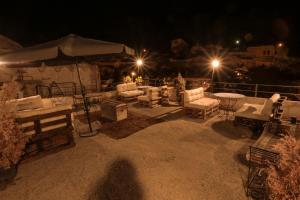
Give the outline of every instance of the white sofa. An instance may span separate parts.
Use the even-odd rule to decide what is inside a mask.
[[[268,99],[264,100],[263,104],[253,103],[244,103],[244,104],[235,114],[236,117],[242,117],[247,118],[260,120],[264,121],[268,121],[269,120],[272,113],[273,105],[276,101],[277,102],[280,97],[280,94],[276,94],[278,93],[274,94]]]
[[[146,106],[153,107],[159,105],[162,97],[161,96],[161,92],[160,88],[156,87],[150,87],[152,88],[147,88],[146,93],[145,95],[139,96],[138,97],[138,102],[143,105],[148,105]]]
[[[124,100],[128,99],[132,99],[137,97],[138,96],[142,95],[145,93],[142,91],[137,89],[136,83],[132,82],[134,83],[130,83],[118,84],[117,87],[117,93],[118,97],[119,97]]]
[[[191,112],[194,116],[196,115],[201,117],[204,119],[209,115],[215,112],[218,112],[219,110],[219,102],[217,99],[209,98],[204,96],[204,90],[201,86],[200,88],[189,90],[185,90],[184,93],[184,107],[186,110]]]
[[[30,140],[27,146],[26,153],[30,154],[32,152],[38,152],[52,148],[57,146],[69,144],[73,144],[74,141],[72,132],[73,130],[71,117],[72,109],[72,104],[67,103],[58,103],[56,99],[42,99],[40,95],[24,98],[12,100],[7,102],[8,105],[17,110],[16,116],[16,120],[19,124],[22,129],[25,136],[30,136]],[[49,146],[45,141],[52,141],[52,145]],[[56,138],[61,138],[65,138],[62,141],[62,139],[58,141]]]
[[[269,121],[272,114],[273,106],[275,102],[277,102],[280,97],[280,94],[275,93],[268,99],[258,98],[254,98],[248,97],[242,107],[236,111],[235,116],[235,123],[238,124],[245,125],[254,128],[255,126],[263,124],[265,122]]]

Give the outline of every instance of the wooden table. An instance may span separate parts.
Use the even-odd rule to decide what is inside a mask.
[[[214,93],[214,96],[219,99],[220,103],[220,106],[223,111],[224,109],[224,114],[226,118],[227,120],[231,111],[234,115],[234,111],[235,113],[234,106],[236,105],[237,101],[243,98],[245,98],[245,95],[234,93]],[[223,105],[222,103],[223,100]]]

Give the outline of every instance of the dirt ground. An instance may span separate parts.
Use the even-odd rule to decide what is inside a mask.
[[[152,200],[223,199],[247,199],[245,195],[244,184],[247,168],[241,161],[241,153],[245,152],[250,144],[254,142],[251,138],[251,133],[247,129],[233,126],[231,122],[216,116],[204,122],[184,116],[170,118],[163,122],[152,125],[125,138],[116,140],[102,134],[89,138],[76,138],[76,146],[20,165],[17,177],[14,183],[9,185],[4,191],[0,191],[0,199],[7,200],[90,200],[105,199],[120,200],[138,200],[147,199]]]

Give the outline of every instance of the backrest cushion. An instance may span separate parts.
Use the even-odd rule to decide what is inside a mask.
[[[137,90],[137,87],[135,82],[131,83],[127,83],[127,89],[128,91]]]
[[[117,92],[119,93],[127,91],[127,84],[125,83],[123,84],[118,84],[117,87]]]
[[[35,95],[37,96],[32,96],[24,98],[18,99],[13,100],[8,103],[12,103],[11,104],[16,106],[16,110],[19,111],[25,110],[29,110],[41,108],[43,107],[43,104],[42,99],[40,95]]]
[[[278,101],[279,97],[280,99],[280,94],[276,93],[271,96],[273,97],[271,97],[265,101],[264,106],[262,110],[262,114],[264,115],[268,115],[268,117],[271,113],[272,115],[273,104]]]
[[[199,88],[190,90],[185,90],[184,95],[184,102],[187,103],[195,101],[203,97],[204,95],[204,91],[202,87]]]

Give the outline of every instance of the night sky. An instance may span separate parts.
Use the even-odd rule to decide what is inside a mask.
[[[141,1],[137,2],[129,1],[110,1],[83,1],[79,2],[37,1],[24,0],[19,2],[10,1],[9,5],[1,5],[0,24],[0,34],[7,36],[23,45],[28,46],[54,39],[73,33],[86,37],[124,43],[135,48],[149,48],[155,51],[168,51],[171,39],[182,38],[192,45],[196,43],[205,44],[221,44],[228,48],[233,45],[234,40],[239,39],[246,45],[267,44],[283,41],[290,47],[292,55],[300,55],[300,21],[296,3],[289,3],[285,1],[264,3],[253,1],[241,1],[244,3],[219,3],[213,0],[211,4],[197,3],[186,1]]]

